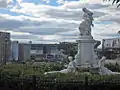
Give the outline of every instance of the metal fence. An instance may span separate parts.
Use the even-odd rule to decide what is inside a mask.
[[[88,80],[88,76],[87,78],[86,76],[84,81],[64,81],[48,80],[43,80],[35,76],[31,76],[33,77],[28,79],[27,78],[21,79],[17,78],[19,79],[1,79],[0,82],[0,90],[120,90],[120,81],[114,80],[116,81],[110,81],[112,80],[106,81],[102,81],[104,80],[100,81],[101,80],[97,81]]]

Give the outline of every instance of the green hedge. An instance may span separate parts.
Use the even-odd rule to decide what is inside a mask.
[[[111,71],[116,72],[120,72],[120,65],[116,63],[117,64],[113,64],[109,63],[111,64],[106,64],[105,67],[109,68]]]
[[[0,72],[2,76],[16,76],[14,75],[19,76],[24,76],[35,75],[39,75],[44,74],[44,72],[52,71],[61,70],[65,67],[64,66],[60,64],[55,63],[57,64],[51,63],[45,63],[41,65],[39,64],[36,65],[32,64],[33,65],[29,64],[9,64],[2,67],[0,67]]]
[[[82,72],[78,72],[65,74],[57,73],[44,75],[44,72],[52,71],[61,70],[65,68],[63,65],[56,63],[45,63],[41,65],[39,64],[35,65],[31,64],[33,65],[25,64],[12,64],[6,65],[0,68],[0,72],[1,78],[23,78],[23,77],[35,75],[41,78],[42,79],[52,79],[65,81],[70,80],[84,80],[85,76],[88,76],[89,78],[89,80],[120,80],[120,75],[104,75],[92,74],[88,72],[84,73]],[[104,65],[113,71],[120,71],[120,66],[118,64],[114,65],[110,64],[106,64],[108,65]]]

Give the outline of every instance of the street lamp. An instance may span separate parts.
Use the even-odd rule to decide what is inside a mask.
[[[5,46],[4,59],[4,64],[6,64],[7,60],[7,53],[8,55],[7,51],[7,47],[8,49],[7,44],[8,44],[7,41],[8,41],[6,37],[5,39]]]
[[[120,58],[120,46],[119,49],[119,53],[118,58]],[[120,35],[120,31],[116,32]]]

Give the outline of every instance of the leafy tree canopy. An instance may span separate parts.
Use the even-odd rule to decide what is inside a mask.
[[[120,5],[120,0],[111,0],[113,1],[112,4],[117,4],[117,9]],[[110,0],[102,0],[105,1],[112,1]]]

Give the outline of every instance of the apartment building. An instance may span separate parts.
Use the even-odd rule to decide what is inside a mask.
[[[60,52],[58,48],[59,45],[57,44],[31,44],[31,55],[32,59],[39,60],[43,60],[54,61],[61,60],[63,58],[62,55],[61,53],[60,55]]]
[[[19,61],[31,60],[30,59],[30,52],[31,48],[30,50],[31,46],[28,42],[28,44],[26,43],[19,43],[18,55],[19,57],[18,56]]]
[[[10,56],[10,52],[11,54],[10,50],[11,46],[10,45],[10,33],[4,32],[0,32],[0,64],[7,64],[5,63],[9,60]]]
[[[19,42],[17,41],[11,41],[11,54],[10,61],[18,61],[18,56],[19,58],[18,54],[19,56],[19,51],[18,53],[19,49]]]
[[[102,44],[102,48],[106,57],[109,59],[114,59],[120,57],[120,38],[110,38],[108,39],[103,39]]]

